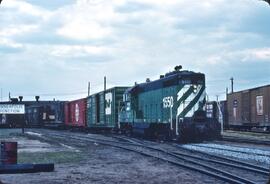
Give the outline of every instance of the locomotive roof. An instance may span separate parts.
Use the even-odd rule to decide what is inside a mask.
[[[136,85],[131,88],[129,88],[127,92],[135,93],[143,91],[149,91],[166,87],[172,86],[178,84],[179,79],[185,79],[193,81],[191,82],[193,83],[198,80],[203,79],[204,80],[205,78],[203,73],[198,73],[191,71],[184,70],[182,71],[175,71],[167,73],[164,77],[150,82],[147,82],[139,84]]]

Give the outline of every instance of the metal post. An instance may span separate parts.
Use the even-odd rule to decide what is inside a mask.
[[[172,120],[173,122],[172,113],[172,104],[170,107],[170,129],[173,130],[173,123]]]
[[[176,136],[180,135],[179,134],[178,129],[178,116],[176,114]]]
[[[106,76],[104,76],[104,91],[106,91]]]
[[[119,131],[121,127],[120,126],[120,103],[122,102],[118,101],[118,129]]]
[[[231,80],[231,93],[235,92],[234,91],[234,78],[232,76],[230,80]]]
[[[90,82],[88,82],[88,96],[90,96]]]
[[[104,91],[103,95],[105,96],[103,96],[104,102],[105,107],[104,105],[104,112],[105,110],[104,115],[104,123],[106,123],[106,110],[105,112],[106,106],[106,97],[105,99],[106,93],[106,76],[104,76]]]
[[[24,118],[24,121],[22,121],[22,134],[26,133],[25,132],[25,122],[26,118],[25,115],[25,111],[23,115],[24,116],[23,120]]]

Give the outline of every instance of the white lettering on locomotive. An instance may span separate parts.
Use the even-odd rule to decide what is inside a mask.
[[[164,97],[163,100],[163,108],[169,108],[173,107],[174,103],[174,101],[173,96],[168,96],[170,97]]]

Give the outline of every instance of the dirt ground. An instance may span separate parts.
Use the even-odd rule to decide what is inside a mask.
[[[142,156],[138,154],[110,147],[100,145],[93,143],[84,144],[80,143],[66,141],[52,140],[48,139],[48,141],[41,139],[40,140],[38,135],[27,137],[22,137],[19,135],[14,134],[13,129],[10,136],[10,130],[0,130],[0,140],[11,140],[19,142],[19,157],[18,159],[20,163],[55,163],[55,171],[50,173],[19,174],[13,175],[0,175],[0,181],[5,184],[34,184],[38,183],[47,184],[58,184],[62,183],[73,184],[86,184],[90,183],[105,184],[109,183],[122,184],[145,184],[143,183],[152,184],[189,183],[223,183],[207,176],[185,169],[176,167],[168,163],[155,159]]]

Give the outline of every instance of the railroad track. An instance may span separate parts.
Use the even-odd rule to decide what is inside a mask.
[[[245,176],[242,177],[237,174],[226,171],[223,169],[224,167],[237,169],[243,172],[255,173],[264,179],[259,179],[259,182],[265,182],[269,174],[266,168],[256,167],[252,167],[249,165],[244,166],[239,164],[234,163],[226,163],[226,161],[221,161],[208,159],[201,157],[196,156],[192,156],[192,154],[185,154],[176,149],[173,150],[156,147],[159,145],[148,141],[147,142],[126,137],[117,137],[117,140],[110,140],[109,136],[106,139],[94,138],[87,135],[76,134],[72,134],[63,132],[54,133],[50,132],[46,132],[46,134],[49,134],[51,138],[53,137],[62,139],[66,140],[67,138],[78,141],[82,142],[95,143],[102,145],[118,148],[143,155],[149,157],[158,159],[182,168],[184,168],[204,174],[218,179],[225,182],[234,183],[247,183],[249,184],[258,183],[258,180],[254,181],[249,179]]]
[[[266,168],[266,167],[259,166],[246,162],[238,160],[237,160],[230,158],[218,155],[216,155],[209,153],[201,152],[203,151],[193,150],[191,151],[190,149],[183,147],[180,145],[174,145],[177,147],[182,150],[191,152],[195,153],[194,152],[199,154],[207,156],[211,158],[222,160],[226,162],[230,162],[238,164],[245,166],[251,167],[252,168],[259,169],[263,171],[269,171],[270,169],[270,168]]]
[[[224,141],[232,142],[243,143],[255,144],[260,145],[270,145],[270,141],[262,140],[258,140],[247,138],[241,138],[233,136],[223,136],[222,139]]]
[[[261,150],[259,151],[251,150],[253,151],[252,153],[250,148],[239,147],[233,146],[227,146],[223,144],[219,145],[217,144],[216,146],[212,145],[202,144],[192,144],[192,146],[201,148],[205,148],[214,150],[225,151],[234,153],[238,153],[250,155],[253,155],[266,157],[270,157],[270,155],[269,151],[265,151]],[[220,147],[223,146],[225,147]]]

